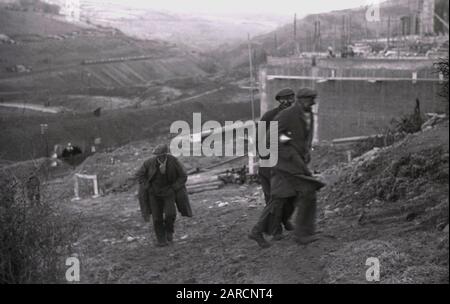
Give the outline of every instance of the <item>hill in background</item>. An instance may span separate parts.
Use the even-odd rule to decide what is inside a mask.
[[[59,90],[77,87],[100,87],[104,88],[125,87],[140,85],[146,85],[149,81],[186,77],[204,76],[207,72],[214,69],[214,65],[208,65],[207,58],[204,54],[189,51],[170,42],[159,40],[142,40],[130,37],[115,28],[78,22],[74,24],[60,20],[51,15],[37,12],[28,12],[8,10],[4,6],[0,6],[0,33],[11,39],[14,43],[0,43],[0,86],[4,91],[48,89]],[[127,59],[140,56],[145,56],[146,60],[132,61]],[[27,73],[16,72],[18,66],[26,67]],[[94,65],[82,65],[88,61],[95,61]]]
[[[82,4],[82,16],[91,23],[116,27],[128,35],[143,39],[161,39],[199,50],[211,50],[224,43],[234,43],[247,39],[247,33],[253,36],[269,32],[287,21],[286,17],[252,14],[236,16],[205,14],[183,14],[139,8],[130,8],[125,5],[120,5],[116,3],[102,2],[84,0]]]

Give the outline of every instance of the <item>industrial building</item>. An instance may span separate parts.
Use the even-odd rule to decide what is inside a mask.
[[[58,5],[60,8],[60,14],[64,16],[65,16],[66,20],[69,21],[80,21],[81,12],[80,1],[81,0],[42,0],[45,2],[51,4]]]
[[[433,69],[433,61],[429,59],[421,59],[353,58],[349,59],[337,58],[317,58],[313,66],[311,59],[301,58],[278,58],[268,57],[268,63],[260,68],[259,75],[261,98],[261,114],[277,106],[275,95],[281,89],[287,87],[297,90],[302,87],[311,87],[316,89],[319,95],[314,111],[316,116],[315,135],[314,141],[328,141],[338,138],[381,134],[389,125],[393,119],[412,113],[417,99],[420,101],[422,113],[447,111],[448,103],[438,96],[438,93],[442,79]]]

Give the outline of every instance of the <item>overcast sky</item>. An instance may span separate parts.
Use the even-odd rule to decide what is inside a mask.
[[[234,13],[273,13],[279,15],[284,15],[297,13],[299,15],[304,15],[312,13],[325,12],[341,9],[353,8],[372,3],[378,0],[274,0],[270,1],[264,0],[109,0],[109,1],[129,6],[151,8],[161,10],[165,10],[182,13],[210,13],[214,14],[221,13],[227,14]],[[105,0],[97,0],[102,2]]]

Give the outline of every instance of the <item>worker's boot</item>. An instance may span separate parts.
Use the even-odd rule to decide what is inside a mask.
[[[318,240],[318,238],[315,234],[315,226],[316,204],[316,196],[314,188],[305,188],[309,185],[305,185],[303,197],[298,206],[298,210],[296,219],[295,232],[295,241],[299,244],[305,245],[314,242]]]
[[[173,242],[174,227],[174,223],[175,219],[174,217],[167,217],[165,221],[165,232],[166,238],[168,242]]]
[[[156,246],[159,247],[163,247],[168,245],[166,233],[162,223],[157,222],[154,226],[154,228],[156,236]]]
[[[158,247],[165,247],[169,245],[167,241],[157,241],[155,245]]]
[[[282,233],[278,233],[273,235],[273,240],[278,241],[283,240],[285,237]]]
[[[279,241],[285,238],[283,234],[282,233],[283,230],[281,225],[279,225],[274,229],[273,234],[273,238],[271,238],[275,241]]]
[[[289,221],[287,221],[283,223],[285,230],[289,231],[293,231],[295,228],[293,224]]]
[[[249,235],[248,234],[249,239],[256,241],[261,248],[267,248],[271,246],[269,242],[266,241],[264,237],[262,232],[259,232],[253,229],[252,230]]]
[[[319,240],[320,239],[316,236],[312,235],[306,235],[304,236],[300,236],[295,238],[296,243],[300,245],[306,245],[314,242]]]

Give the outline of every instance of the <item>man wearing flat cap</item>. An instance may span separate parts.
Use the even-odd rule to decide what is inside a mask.
[[[170,154],[167,144],[159,144],[153,151],[154,156],[144,162],[143,166],[136,172],[136,177],[139,183],[139,202],[142,215],[145,221],[148,222],[151,214],[153,221],[153,226],[156,236],[156,245],[160,247],[168,245],[168,243],[173,241],[174,226],[177,210],[184,216],[191,217],[192,213],[185,185],[187,180],[187,175],[182,165],[177,158]]]
[[[279,103],[279,106],[266,112],[261,118],[260,121],[266,123],[266,134],[269,130],[270,126],[270,122],[275,118],[278,113],[292,105],[295,101],[295,92],[290,88],[284,88],[278,92],[275,98]],[[270,168],[264,167],[259,167],[258,173],[265,197],[266,205],[270,198]],[[258,155],[260,159],[269,159],[270,157],[269,155],[265,156]]]
[[[270,182],[271,199],[270,203],[263,211],[263,215],[271,208],[275,223],[282,221],[283,207],[293,200],[298,208],[295,231],[295,241],[300,244],[307,244],[316,240],[314,233],[316,205],[316,192],[325,185],[313,177],[307,165],[309,163],[313,129],[312,110],[317,94],[315,90],[304,87],[297,92],[297,102],[290,107],[281,111],[274,119],[278,122],[278,132],[280,136],[280,141],[278,147],[278,163],[272,168]],[[262,248],[270,245],[263,237],[264,223],[262,216],[253,228],[249,237],[257,242]]]
[[[279,102],[279,106],[273,109],[268,111],[261,117],[260,121],[266,122],[266,133],[269,133],[270,123],[278,114],[278,113],[292,105],[295,101],[295,92],[290,88],[285,88],[276,93],[275,99]],[[282,229],[281,223],[274,222],[274,217],[271,211],[263,214],[264,227],[263,232],[269,235],[272,235],[275,240],[281,239]],[[270,201],[270,174],[271,168],[261,166],[258,170],[258,174],[264,195],[266,205],[268,205]],[[292,204],[287,204],[283,211],[282,221],[286,230],[293,230],[293,227],[289,220],[294,209]],[[259,155],[259,159],[269,159],[270,155],[264,156]]]

